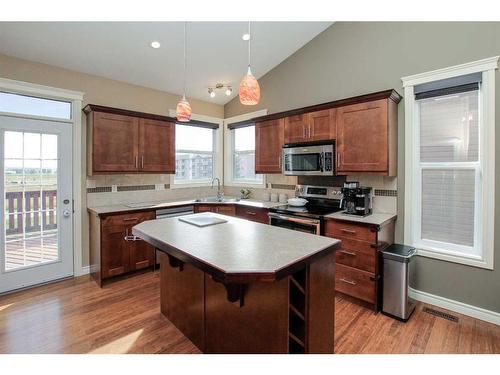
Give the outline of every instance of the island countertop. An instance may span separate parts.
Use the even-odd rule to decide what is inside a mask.
[[[146,221],[133,227],[133,234],[141,238],[180,261],[190,263],[222,282],[229,283],[241,283],[259,281],[276,281],[330,253],[340,246],[340,240],[291,230],[250,221],[233,217],[211,213],[201,213],[196,215],[211,215],[228,220],[224,223],[200,228],[175,218],[170,218]]]

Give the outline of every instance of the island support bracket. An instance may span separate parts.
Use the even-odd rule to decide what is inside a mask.
[[[246,284],[234,283],[226,283],[212,276],[212,279],[216,282],[223,284],[226,290],[227,296],[227,300],[232,303],[240,301],[239,302],[239,306],[242,307],[244,306],[244,296],[246,289]]]
[[[167,253],[169,261],[169,265],[174,268],[179,268],[180,273],[184,268],[184,262],[174,257]]]

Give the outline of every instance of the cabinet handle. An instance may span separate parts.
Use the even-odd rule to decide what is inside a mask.
[[[357,254],[353,252],[351,252],[344,250],[342,250],[339,252],[350,256],[357,256]]]
[[[303,138],[306,138],[306,130],[304,125],[303,128]]]
[[[281,170],[282,166],[282,157],[280,154],[279,159],[279,167]]]
[[[136,154],[135,159],[135,167],[137,170],[138,166],[138,157]]]
[[[308,138],[311,138],[311,127],[309,124],[308,129]]]
[[[144,169],[144,155],[141,155],[141,169]]]
[[[351,280],[346,280],[348,279],[341,278],[340,281],[345,283],[348,284],[352,285],[356,285],[357,283]]]
[[[354,234],[356,234],[356,231],[342,228],[341,231],[345,233]]]
[[[256,215],[256,213],[255,212],[247,211],[246,212],[247,214],[252,215]]]
[[[337,159],[337,167],[340,167],[341,154],[339,153],[338,152]]]
[[[135,221],[139,220],[138,219],[137,217],[133,217],[131,218],[127,218],[123,219],[124,222]]]

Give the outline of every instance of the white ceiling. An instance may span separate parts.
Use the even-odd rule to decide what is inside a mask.
[[[122,81],[178,94],[182,94],[183,42],[183,22],[0,22],[0,53]],[[241,38],[247,29],[247,22],[191,22],[187,24],[188,58],[187,96],[220,104],[224,104],[237,95],[239,82],[246,72],[247,60],[247,43]],[[253,22],[252,27],[252,72],[258,79],[276,66],[328,27],[332,22]],[[233,94],[229,97],[219,90],[213,99],[208,96],[207,89],[218,82],[233,85]],[[161,42],[161,49],[151,49],[150,44],[154,39]]]

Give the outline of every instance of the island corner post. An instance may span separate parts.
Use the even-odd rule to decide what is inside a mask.
[[[271,354],[286,353],[334,353],[335,256],[333,251],[340,246],[340,241],[330,239],[326,247],[275,272],[225,272],[211,266],[188,252],[166,243],[136,227],[134,233],[160,249],[160,277],[161,311],[172,323],[204,353],[267,353]],[[291,232],[298,236],[300,232]],[[261,226],[265,224],[250,223]]]

